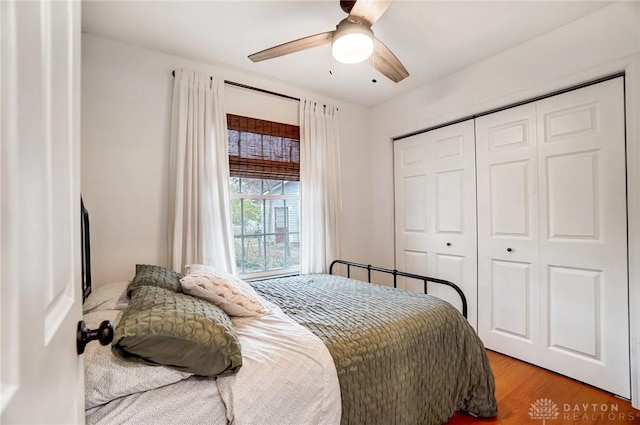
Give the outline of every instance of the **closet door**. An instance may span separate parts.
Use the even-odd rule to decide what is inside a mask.
[[[626,184],[623,80],[619,78],[537,102],[539,188],[544,195],[540,197],[540,295],[545,301],[540,312],[540,326],[546,367],[628,398],[630,394],[628,306]]]
[[[431,185],[429,179],[430,155],[424,134],[394,142],[394,174],[395,212],[395,232],[396,268],[401,271],[423,275],[428,275],[428,261],[427,257],[429,242],[433,237],[432,229],[430,225],[432,210],[430,206],[431,194],[427,192]],[[419,291],[423,291],[417,282],[409,282],[404,278],[398,278],[398,287]]]
[[[537,349],[540,337],[538,315],[539,305],[538,212],[536,122],[535,104],[527,104],[476,119],[476,126],[478,205],[479,334],[488,348],[534,363],[538,362],[539,353]]]
[[[630,396],[625,156],[623,81],[619,78],[479,118],[477,124],[479,222],[479,332],[487,347],[539,365],[625,397]]]
[[[475,185],[475,165],[473,120],[469,120],[395,142],[396,244],[396,267],[401,270],[448,280],[460,286],[467,298],[469,323],[477,328],[477,295]],[[449,302],[461,311],[462,305],[458,295],[450,287],[429,283],[428,292]],[[420,281],[400,279],[400,287],[421,292],[424,284]]]

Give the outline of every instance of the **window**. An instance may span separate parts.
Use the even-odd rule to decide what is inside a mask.
[[[299,224],[300,196],[299,181],[299,128],[295,126],[228,114],[227,120],[229,143],[230,190],[233,227],[238,272],[246,277],[253,277],[298,272],[300,263]]]

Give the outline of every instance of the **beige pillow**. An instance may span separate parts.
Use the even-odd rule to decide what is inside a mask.
[[[218,306],[230,316],[255,316],[265,313],[265,308],[255,290],[247,283],[237,277],[225,272],[204,265],[188,265],[187,274],[180,281],[182,288],[185,293],[212,303]]]

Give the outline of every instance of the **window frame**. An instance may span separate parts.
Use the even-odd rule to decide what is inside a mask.
[[[277,238],[278,234],[275,230],[275,221],[273,232],[267,233],[268,226],[265,221],[270,213],[265,210],[266,201],[292,201],[287,212],[288,230],[285,234],[285,244],[291,244],[290,239],[291,235],[297,235],[299,250],[300,232],[300,207],[301,198],[299,189],[297,194],[275,194],[242,193],[242,188],[238,189],[239,193],[232,191],[231,179],[278,180],[284,182],[299,182],[300,140],[300,130],[299,126],[232,114],[227,114],[227,141],[231,144],[232,132],[237,132],[236,137],[240,137],[236,143],[237,151],[229,145],[227,156],[230,164],[229,171],[230,184],[228,189],[231,202],[240,200],[240,211],[244,214],[244,200],[254,201],[258,200],[262,201],[263,218],[261,224],[262,232],[256,236],[261,238],[263,255],[264,267],[268,267],[269,259],[267,252],[267,241],[270,236]],[[272,160],[271,154],[265,158],[253,157],[245,157],[240,155],[242,132],[260,136],[260,143],[264,143],[262,138],[266,136],[288,139],[291,144],[288,159],[281,162]],[[244,234],[244,217],[241,217],[241,234],[233,232],[234,246],[236,246],[236,239],[240,238],[240,248],[243,252],[236,252],[234,260],[238,266],[238,275],[242,278],[248,280],[299,274],[300,270],[300,264],[275,269],[245,272],[243,268],[247,260],[245,253],[245,240],[248,236]],[[297,203],[297,217],[292,220],[291,207]],[[291,224],[295,220],[297,224],[297,232],[289,232]],[[275,166],[273,170],[268,169],[271,165]]]

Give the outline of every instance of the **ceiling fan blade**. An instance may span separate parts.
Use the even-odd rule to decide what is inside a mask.
[[[375,38],[374,47],[374,56],[373,60],[375,69],[394,82],[397,83],[410,75],[407,70],[395,55],[377,38]]]
[[[330,42],[335,31],[326,32],[317,34],[292,41],[252,54],[248,56],[253,62],[257,62],[282,56],[330,43]]]
[[[357,0],[350,12],[350,17],[353,17],[363,19],[372,25],[381,17],[393,1],[394,0]]]

